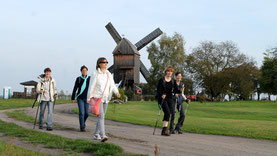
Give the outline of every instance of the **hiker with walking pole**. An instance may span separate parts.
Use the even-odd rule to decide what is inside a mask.
[[[181,90],[181,94],[178,94],[180,95],[176,97],[177,106],[176,107],[179,113],[179,116],[178,121],[175,128],[175,133],[182,134],[181,128],[183,125],[183,124],[185,117],[186,114],[185,110],[188,110],[187,109],[188,105],[190,102],[190,100],[185,97],[184,92],[184,84],[181,82],[182,78],[182,73],[180,72],[176,72],[175,76],[176,78],[176,83],[179,90]],[[183,102],[186,101],[187,103],[186,109],[185,109],[184,111],[184,107]]]
[[[97,140],[101,140],[101,142],[104,142],[108,140],[108,138],[106,135],[105,130],[105,126],[104,122],[105,120],[105,116],[108,106],[108,104],[114,92],[119,99],[120,95],[113,78],[111,74],[107,69],[108,62],[106,58],[102,57],[97,60],[96,69],[97,71],[91,76],[90,83],[88,91],[87,100],[89,104],[89,112],[91,112],[97,115],[97,121],[93,139]]]
[[[172,76],[174,72],[174,68],[170,66],[166,68],[165,73],[165,77],[161,78],[158,83],[157,86],[156,93],[156,97],[158,101],[158,104],[162,106],[161,107],[164,113],[163,124],[163,128],[161,134],[161,135],[166,136],[170,136],[170,132],[173,132],[174,126],[174,113],[175,103],[175,96],[178,96],[180,92],[180,89],[179,91],[175,80],[173,80]],[[168,130],[168,125],[170,119],[170,129],[171,131]]]
[[[46,68],[43,75],[40,75],[40,81],[37,85],[36,90],[39,95],[37,101],[39,101],[40,110],[39,117],[39,122],[38,120],[39,125],[39,129],[43,129],[43,123],[44,115],[46,107],[46,105],[48,109],[48,113],[46,123],[47,127],[46,130],[48,131],[52,131],[53,129],[52,124],[53,126],[53,121],[52,123],[53,117],[53,112],[55,99],[56,99],[58,95],[57,93],[56,84],[55,80],[51,77],[51,70],[50,68]]]
[[[72,103],[75,103],[75,98],[77,101],[79,113],[79,116],[80,132],[85,132],[86,125],[85,123],[89,115],[89,105],[87,102],[87,97],[89,85],[90,80],[90,76],[87,76],[88,68],[84,65],[83,65],[80,70],[81,72],[81,76],[77,77],[75,83],[71,97]],[[77,91],[77,95],[76,93]]]

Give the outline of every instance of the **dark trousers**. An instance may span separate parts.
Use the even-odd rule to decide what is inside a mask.
[[[79,110],[79,118],[80,128],[84,128],[85,127],[85,123],[89,115],[88,109],[89,111],[89,105],[86,100],[80,99],[78,97],[77,101]]]
[[[177,105],[177,109],[179,113],[178,123],[177,123],[175,128],[176,130],[180,130],[183,125],[185,117],[184,106],[184,105],[185,104],[181,103]]]
[[[163,105],[162,103],[162,107],[164,114],[163,122],[164,121],[169,121],[170,119],[170,130],[173,130],[174,126],[174,122],[175,106],[176,104],[174,99],[172,98],[165,98]]]

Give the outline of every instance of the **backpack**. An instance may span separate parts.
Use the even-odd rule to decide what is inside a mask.
[[[155,98],[157,101],[160,95],[158,95],[157,89],[158,85],[158,83],[155,89]],[[164,78],[162,78],[163,82],[163,86],[165,89],[166,85],[166,82]],[[171,82],[173,85],[174,87],[174,81],[172,77]]]

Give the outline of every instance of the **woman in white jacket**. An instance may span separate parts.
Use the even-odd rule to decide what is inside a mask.
[[[103,142],[107,141],[108,137],[106,136],[105,131],[104,119],[107,109],[109,101],[112,97],[112,93],[116,94],[119,99],[120,95],[111,74],[107,69],[108,62],[106,58],[102,57],[97,60],[96,69],[97,71],[91,76],[89,89],[88,90],[88,95],[87,97],[89,102],[92,97],[96,98],[100,98],[102,97],[102,100],[100,106],[100,114],[97,120],[96,128],[95,131],[93,139],[100,140]],[[102,95],[102,93],[103,94],[103,98]]]

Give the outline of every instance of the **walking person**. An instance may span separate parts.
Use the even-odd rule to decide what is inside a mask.
[[[44,115],[46,107],[47,105],[48,111],[46,123],[47,127],[47,131],[52,131],[53,129],[52,124],[53,126],[53,121],[52,123],[53,117],[53,105],[54,101],[57,97],[58,96],[57,91],[56,84],[55,80],[51,77],[51,70],[50,68],[46,68],[44,71],[44,74],[40,76],[40,81],[37,85],[36,89],[37,93],[42,94],[39,96],[37,101],[41,101],[40,104],[40,108],[39,119],[38,124],[39,122],[39,129],[43,129],[43,125]]]
[[[73,90],[71,99],[73,104],[74,102],[75,104],[75,99],[77,99],[77,101],[79,112],[79,118],[80,130],[81,132],[85,132],[86,125],[85,123],[89,115],[88,108],[89,110],[89,105],[87,102],[87,97],[89,85],[90,80],[90,76],[87,76],[88,68],[84,65],[83,65],[80,70],[82,75],[76,78],[75,83]],[[77,91],[77,95],[76,93]]]
[[[174,133],[174,126],[175,104],[176,106],[175,98],[180,92],[177,87],[176,81],[174,80],[173,80],[172,76],[174,72],[174,68],[170,66],[166,68],[165,73],[165,77],[161,78],[158,83],[157,86],[158,103],[162,106],[162,109],[164,113],[163,123],[163,127],[161,135],[166,136],[170,136],[171,133]],[[168,129],[168,123],[170,119],[170,132]]]
[[[184,94],[183,95],[184,89],[184,84],[181,82],[182,78],[182,73],[180,72],[176,72],[175,76],[176,78],[176,83],[178,88],[182,93],[177,96],[177,109],[179,113],[179,116],[178,121],[175,128],[175,132],[179,134],[182,134],[181,128],[183,125],[185,117],[186,114],[185,114],[183,102],[186,101],[188,104],[190,101],[190,100],[186,98]]]
[[[88,101],[92,98],[102,98],[100,105],[100,114],[97,120],[96,126],[93,139],[97,140],[101,140],[103,142],[107,141],[108,139],[105,132],[105,126],[104,122],[105,116],[108,106],[109,101],[112,97],[112,93],[116,94],[119,99],[120,95],[115,83],[111,74],[107,69],[108,62],[106,58],[102,57],[97,60],[96,69],[97,70],[93,76],[91,77],[88,95]]]

